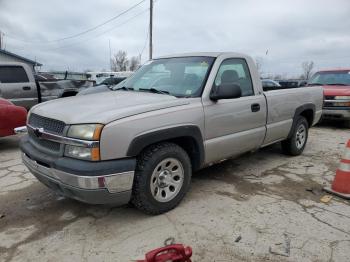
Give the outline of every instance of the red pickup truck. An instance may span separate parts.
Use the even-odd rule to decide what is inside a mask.
[[[335,69],[333,70],[327,70],[316,72],[312,77],[308,85],[312,86],[317,85],[323,86],[324,92],[324,101],[322,118],[325,119],[339,120],[343,121],[350,128],[350,69]]]

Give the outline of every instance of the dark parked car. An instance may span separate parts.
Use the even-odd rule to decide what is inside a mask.
[[[281,85],[277,82],[273,80],[269,79],[262,79],[262,83],[263,89],[264,91],[275,90],[281,89]]]
[[[120,83],[126,79],[126,77],[109,77],[102,81],[101,84],[83,90],[78,93],[77,95],[84,95],[98,93],[102,92],[111,91],[112,89],[111,87],[116,85]]]
[[[294,88],[303,87],[307,85],[307,80],[293,79],[289,79],[291,80],[278,80],[278,83],[281,85],[282,89],[289,88]]]
[[[100,85],[105,85],[109,86],[118,84],[122,81],[126,79],[126,77],[109,77],[102,81]]]
[[[34,77],[36,81],[43,82],[52,81],[56,81],[59,79],[57,79],[51,74],[46,73],[42,73],[38,72],[40,73],[35,74]]]

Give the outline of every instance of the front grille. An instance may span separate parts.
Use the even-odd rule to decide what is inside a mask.
[[[46,149],[50,151],[57,152],[61,151],[60,150],[60,145],[59,143],[47,140],[39,139],[35,137],[37,136],[31,136],[31,137],[33,140],[33,142]]]
[[[31,114],[28,121],[29,125],[35,128],[42,128],[46,131],[52,133],[60,135],[63,135],[65,126],[65,123],[61,121],[40,116],[35,114]],[[61,148],[61,144],[56,142],[51,141],[39,138],[36,136],[32,129],[28,129],[28,133],[30,138],[30,142],[40,150],[44,150],[49,153],[59,154]]]
[[[334,102],[324,102],[324,107],[323,105],[324,108],[329,107],[334,107],[336,106],[332,103]]]
[[[339,108],[343,108],[347,110],[349,107],[349,100],[336,99],[336,96],[325,96],[325,99],[323,107],[325,109],[331,109],[335,108],[335,109]]]
[[[29,124],[30,125],[37,128],[44,128],[45,131],[47,131],[62,135],[65,127],[65,123],[61,121],[44,117],[35,114],[31,114],[28,122]]]

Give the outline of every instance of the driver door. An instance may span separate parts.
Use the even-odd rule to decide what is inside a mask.
[[[223,82],[233,84],[237,84],[241,87],[242,95],[240,98],[218,100],[217,102],[211,101],[204,104],[205,124],[206,163],[214,162],[252,150],[257,149],[262,143],[265,135],[266,113],[266,101],[263,94],[255,94],[250,73],[249,68],[245,59],[239,58],[230,58],[223,61],[220,66],[213,85],[219,85]]]

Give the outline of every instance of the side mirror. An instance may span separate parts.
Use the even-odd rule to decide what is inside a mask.
[[[241,89],[239,84],[222,84],[218,86],[214,86],[210,95],[210,99],[214,101],[216,101],[222,99],[229,99],[238,98],[242,96],[242,94]]]

